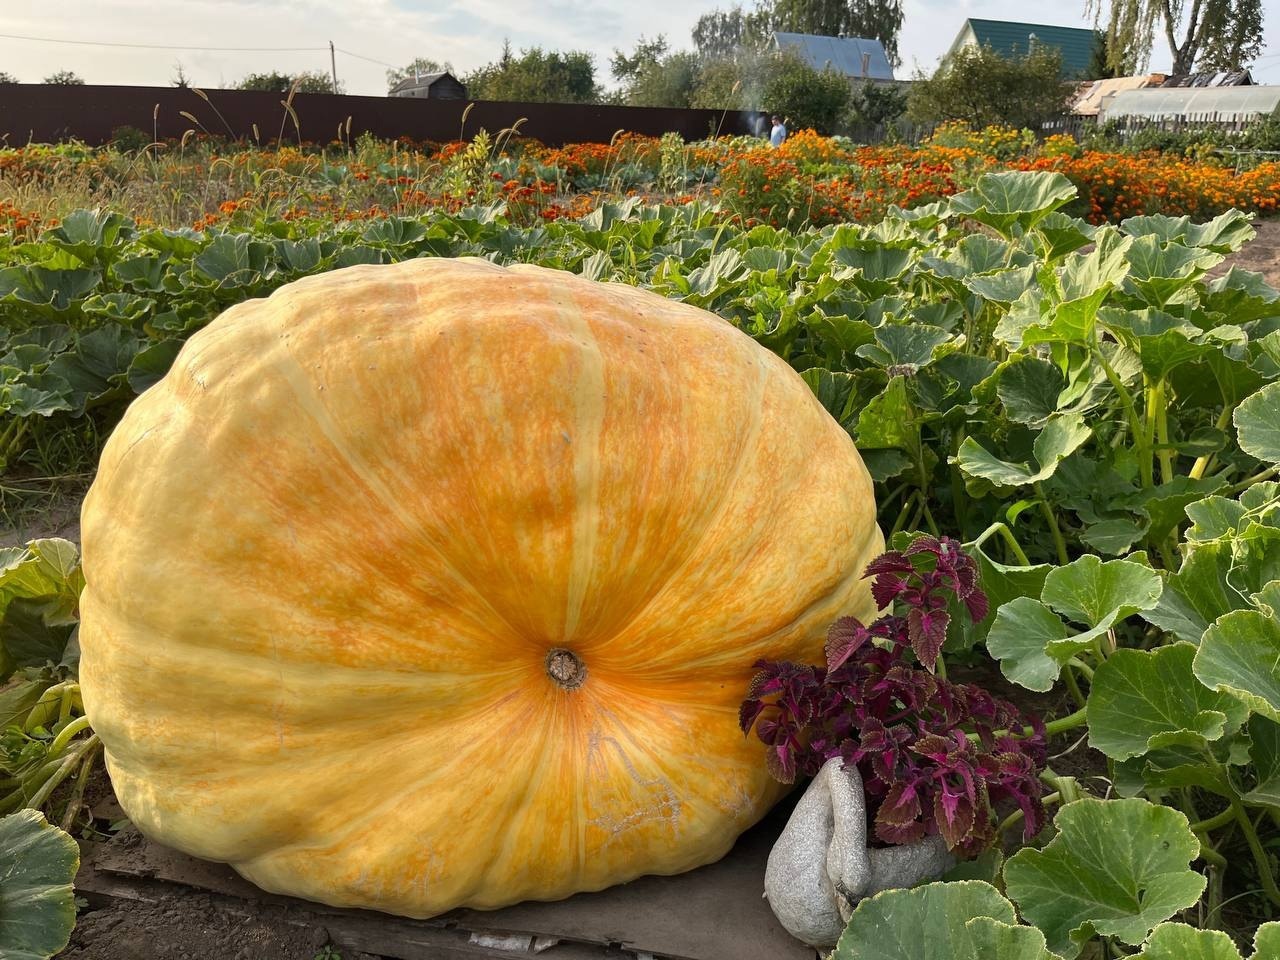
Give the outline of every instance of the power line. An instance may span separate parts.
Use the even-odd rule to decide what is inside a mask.
[[[5,39],[64,44],[144,49],[180,50],[210,52],[309,52],[324,51],[327,47],[209,47],[186,45],[147,44],[119,42],[74,40],[18,35],[0,34],[0,39]]]
[[[394,69],[399,69],[396,65],[392,64],[349,51],[342,48],[336,48],[337,52],[341,52],[349,56]]]

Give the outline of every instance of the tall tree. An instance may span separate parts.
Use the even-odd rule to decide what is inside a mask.
[[[1164,36],[1172,57],[1172,73],[1189,74],[1200,64],[1207,69],[1220,68],[1224,63],[1234,68],[1241,68],[1260,51],[1262,33],[1261,0],[1086,0],[1087,7],[1100,25],[1106,16],[1109,56],[1113,67],[1121,74],[1139,73],[1147,68],[1157,32]]]
[[[1109,44],[1106,31],[1095,31],[1095,40],[1091,52],[1090,60],[1082,77],[1087,80],[1096,80],[1113,78],[1119,75],[1109,51]]]
[[[296,74],[288,74],[277,71],[262,73],[252,73],[244,77],[234,85],[234,89],[272,92],[287,94],[295,85],[299,93],[310,93],[329,94],[343,92],[341,84],[336,91],[330,74],[311,71],[306,71]]]
[[[45,77],[42,82],[46,84],[65,85],[84,85],[85,81],[74,72],[62,70]]]
[[[634,52],[629,55],[615,48],[611,63],[611,74],[622,85],[616,100],[625,105],[640,106],[687,107],[699,75],[699,60],[697,54],[686,51],[670,51],[666,38],[660,35],[651,41],[641,37]]]
[[[919,121],[960,120],[975,128],[996,124],[1033,128],[1064,113],[1077,85],[1061,78],[1062,60],[1059,49],[1038,43],[1025,57],[1009,58],[987,46],[962,48],[951,57],[947,66],[928,78],[920,78],[912,85],[908,101],[908,115]]]
[[[499,61],[480,68],[463,79],[470,96],[476,99],[539,102],[585,103],[599,101],[600,92],[595,80],[593,56],[587,51],[544,51],[538,47],[522,50],[518,56],[512,53],[509,43],[505,41]]]
[[[758,51],[765,46],[770,28],[771,9],[762,6],[751,12],[744,11],[741,6],[735,6],[726,11],[716,10],[701,16],[693,29],[692,38],[699,57],[705,61],[736,59],[740,56]]]
[[[1214,13],[1223,19],[1219,23],[1206,23],[1206,36],[1197,67],[1206,71],[1229,71],[1242,70],[1257,58],[1262,49],[1263,19],[1261,0],[1233,0],[1228,9],[1221,6]]]

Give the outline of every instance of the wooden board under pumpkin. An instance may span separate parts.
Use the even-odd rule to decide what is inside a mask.
[[[674,877],[647,877],[597,893],[580,894],[554,903],[527,902],[492,912],[457,910],[428,921],[414,921],[366,911],[344,910],[262,892],[225,865],[203,861],[152,843],[132,831],[87,849],[77,888],[88,895],[146,898],[147,884],[178,885],[250,905],[254,902],[288,905],[317,918],[335,938],[367,952],[410,960],[426,957],[535,956],[530,952],[487,949],[461,933],[530,935],[562,942],[536,955],[547,959],[616,956],[619,946],[631,954],[683,960],[813,960],[815,953],[790,937],[778,924],[762,895],[765,860],[791,806],[786,802],[757,827],[745,833],[727,857],[717,863]]]

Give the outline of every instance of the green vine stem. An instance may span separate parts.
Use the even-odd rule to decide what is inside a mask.
[[[48,799],[56,789],[86,757],[90,756],[100,745],[100,740],[96,734],[83,741],[73,750],[67,752],[56,765],[56,767],[37,791],[27,802],[28,807],[39,809]]]
[[[1153,485],[1151,454],[1150,446],[1146,444],[1142,423],[1132,398],[1117,374],[1095,343],[1091,348],[1091,352],[1100,365],[1120,399],[1125,411],[1131,431],[1138,446],[1138,461],[1142,468],[1144,487],[1149,488]]]
[[[49,746],[48,752],[51,757],[58,757],[73,738],[84,730],[89,728],[90,724],[88,717],[82,716],[72,721],[57,734]]]
[[[1237,815],[1233,808],[1229,807],[1219,814],[1192,824],[1190,828],[1194,833],[1207,833],[1221,828],[1233,822]]]
[[[1086,706],[1087,701],[1075,677],[1070,665],[1062,671],[1062,675],[1071,696],[1077,706],[1082,709]]]
[[[1000,824],[997,829],[997,833],[1002,835],[1007,830],[1021,822],[1025,815],[1022,809],[1018,809],[1007,816]],[[1042,805],[1049,806],[1061,802],[1062,798],[1060,793],[1054,792],[1042,798]]]
[[[966,546],[979,547],[994,534],[1000,534],[1009,549],[1022,566],[1030,566],[1031,562],[1006,523],[999,521],[995,521],[974,540]]]
[[[1210,453],[1199,456],[1188,473],[1190,479],[1199,479],[1203,477],[1214,458],[1214,454]],[[1219,430],[1225,430],[1230,423],[1234,408],[1231,404],[1224,404],[1223,410],[1215,422],[1215,428]]]
[[[1041,483],[1034,483],[1034,489],[1039,499],[1039,505],[1051,532],[1060,564],[1065,566],[1070,563],[1070,558],[1063,535],[1059,526],[1055,512],[1048,502]]]
[[[1271,870],[1268,855],[1245,808],[1238,799],[1232,798],[1231,808],[1249,847],[1255,861],[1264,893],[1275,905],[1280,906],[1280,889]]]
[[[1155,407],[1155,418],[1157,453],[1161,467],[1161,479],[1163,483],[1170,483],[1175,479],[1174,452],[1170,447],[1168,424],[1168,407],[1165,381],[1161,378],[1152,390],[1152,396]]]

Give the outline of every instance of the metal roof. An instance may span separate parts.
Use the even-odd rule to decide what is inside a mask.
[[[1089,28],[1079,28],[1051,25],[969,18],[966,23],[972,30],[979,46],[988,46],[1001,55],[1008,57],[1028,55],[1032,41],[1061,50],[1064,76],[1083,76],[1087,71],[1097,39],[1097,32]]]
[[[1083,116],[1096,116],[1106,108],[1121,91],[1160,87],[1166,75],[1153,74],[1112,78],[1089,81],[1083,83],[1070,110],[1072,114]]]
[[[410,75],[401,80],[392,88],[392,92],[404,89],[412,88],[429,87],[441,79],[446,77],[457,82],[455,78],[447,71],[423,73],[416,76]]]
[[[1209,73],[1200,73],[1170,77],[1161,85],[1167,87],[1192,87],[1253,85],[1254,81],[1248,69],[1240,71]]]
[[[874,39],[846,37],[834,37],[781,32],[775,32],[774,37],[779,50],[793,51],[815,69],[821,70],[829,67],[849,77],[866,77],[870,79],[893,80],[894,76],[881,42]]]
[[[1163,87],[1119,92],[1104,110],[1100,119],[1113,119],[1122,117],[1179,118],[1194,120],[1222,120],[1243,119],[1273,112],[1280,106],[1280,85],[1255,85],[1251,86],[1211,87]]]

